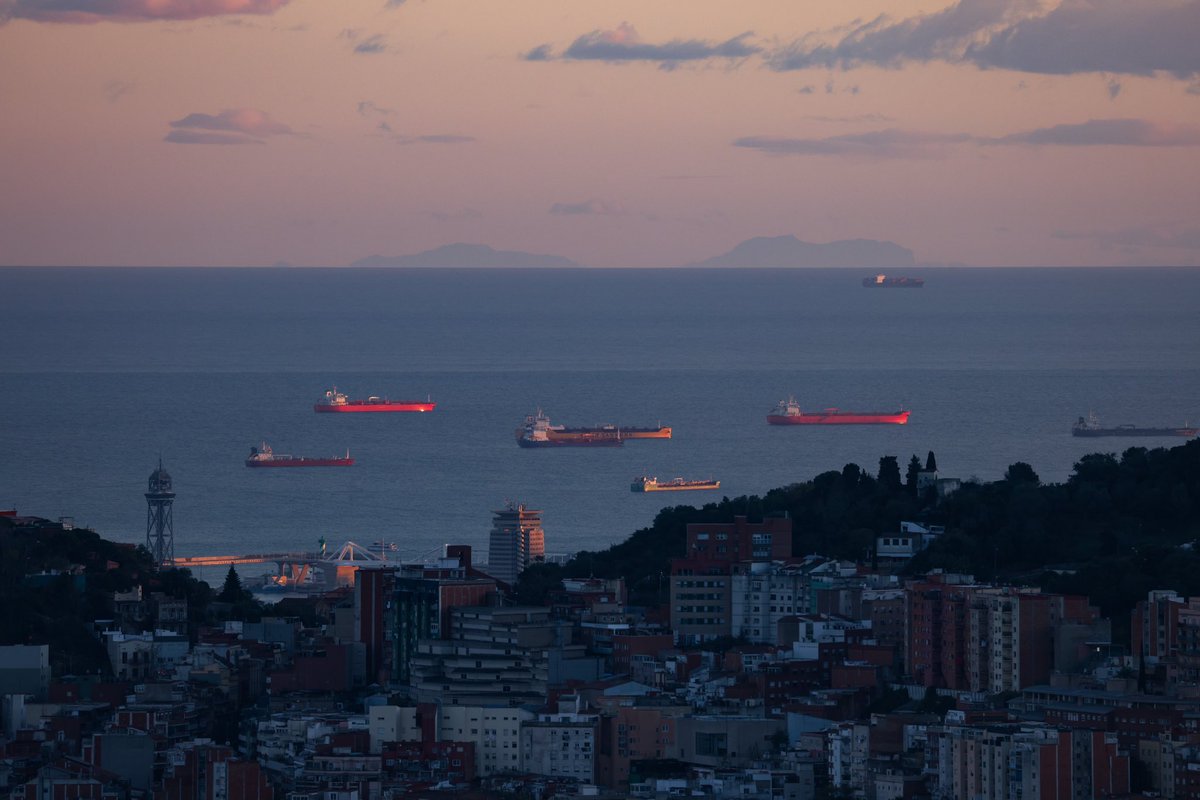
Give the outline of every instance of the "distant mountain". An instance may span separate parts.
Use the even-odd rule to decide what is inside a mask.
[[[351,267],[410,267],[511,268],[529,267],[546,268],[562,268],[579,267],[577,263],[560,256],[535,254],[517,251],[500,251],[485,245],[456,243],[410,255],[394,256],[373,255],[353,262]]]
[[[892,242],[863,239],[844,240],[821,244],[804,242],[791,235],[772,237],[757,237],[742,242],[727,253],[684,266],[695,267],[834,267],[875,268],[915,266],[913,252]]]

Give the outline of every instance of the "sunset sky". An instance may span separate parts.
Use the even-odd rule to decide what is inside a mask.
[[[979,265],[1200,265],[1200,0],[960,0],[506,0],[0,0],[0,265],[344,265],[370,254],[401,255],[460,241],[558,255],[592,266],[672,266],[716,255],[753,236],[791,234],[810,242],[857,238],[890,240],[913,250],[919,262]]]

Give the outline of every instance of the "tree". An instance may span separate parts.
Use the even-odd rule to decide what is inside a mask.
[[[1009,466],[1005,474],[1005,479],[1009,484],[1028,483],[1035,485],[1040,485],[1040,481],[1039,477],[1030,465],[1024,462],[1016,462]]]
[[[238,574],[234,566],[230,565],[221,591],[218,597],[219,601],[237,604],[244,600],[248,594],[241,582]]]
[[[890,490],[900,489],[901,484],[901,478],[897,458],[896,456],[885,456],[880,458],[879,463],[878,482]]]
[[[851,488],[857,487],[860,482],[862,474],[861,468],[857,464],[849,463],[842,468],[842,478],[845,485]]]
[[[921,471],[921,462],[917,455],[913,454],[906,470],[905,485],[911,494],[916,494],[919,474]]]
[[[931,449],[928,454],[925,466],[925,471],[937,471],[937,466],[934,453]]]

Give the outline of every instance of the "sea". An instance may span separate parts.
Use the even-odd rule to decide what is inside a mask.
[[[160,461],[173,479],[176,555],[219,555],[314,550],[320,541],[395,544],[394,559],[429,560],[447,543],[469,544],[485,559],[492,512],[514,502],[541,510],[548,551],[561,554],[606,547],[651,524],[662,507],[757,494],[854,463],[874,472],[881,457],[935,454],[941,476],[991,481],[1017,460],[1030,463],[1044,481],[1064,481],[1083,454],[1179,444],[1179,439],[1079,439],[1069,433],[1077,418],[1094,410],[1105,424],[1174,425],[1200,422],[1200,268],[933,268],[907,271],[926,280],[923,289],[864,289],[860,270],[706,270],[670,269],[476,270],[145,268],[3,268],[0,276],[0,507],[52,519],[67,517],[117,542],[146,542],[146,482]],[[673,439],[630,441],[620,448],[518,449],[513,432],[539,407],[557,424],[671,425]],[[804,409],[912,410],[905,426],[774,427],[764,420],[776,403],[793,394]],[[353,397],[433,398],[433,413],[316,414],[312,404],[333,386]],[[252,470],[242,462],[263,441],[280,453],[322,457],[350,452],[357,464],[348,468]],[[641,475],[721,480],[718,492],[633,494],[629,483]]]

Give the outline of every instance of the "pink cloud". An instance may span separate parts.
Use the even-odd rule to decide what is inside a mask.
[[[44,22],[85,24],[106,21],[131,22],[163,20],[189,20],[233,14],[270,14],[287,4],[290,0],[0,0],[0,23],[15,18]]]
[[[222,110],[219,114],[191,113],[180,119],[168,122],[172,130],[164,140],[170,142],[188,144],[220,144],[261,143],[262,139],[269,136],[294,134],[290,127],[272,119],[266,112],[256,109],[243,108]]]
[[[215,115],[200,113],[192,113],[181,119],[169,122],[172,128],[193,128],[211,130],[233,131],[255,136],[286,134],[293,132],[288,126],[273,120],[262,110],[243,108],[241,109],[226,109]]]
[[[602,31],[595,33],[596,40],[604,43],[611,44],[625,45],[639,43],[640,38],[634,26],[627,22],[623,21],[616,29],[608,31]]]

